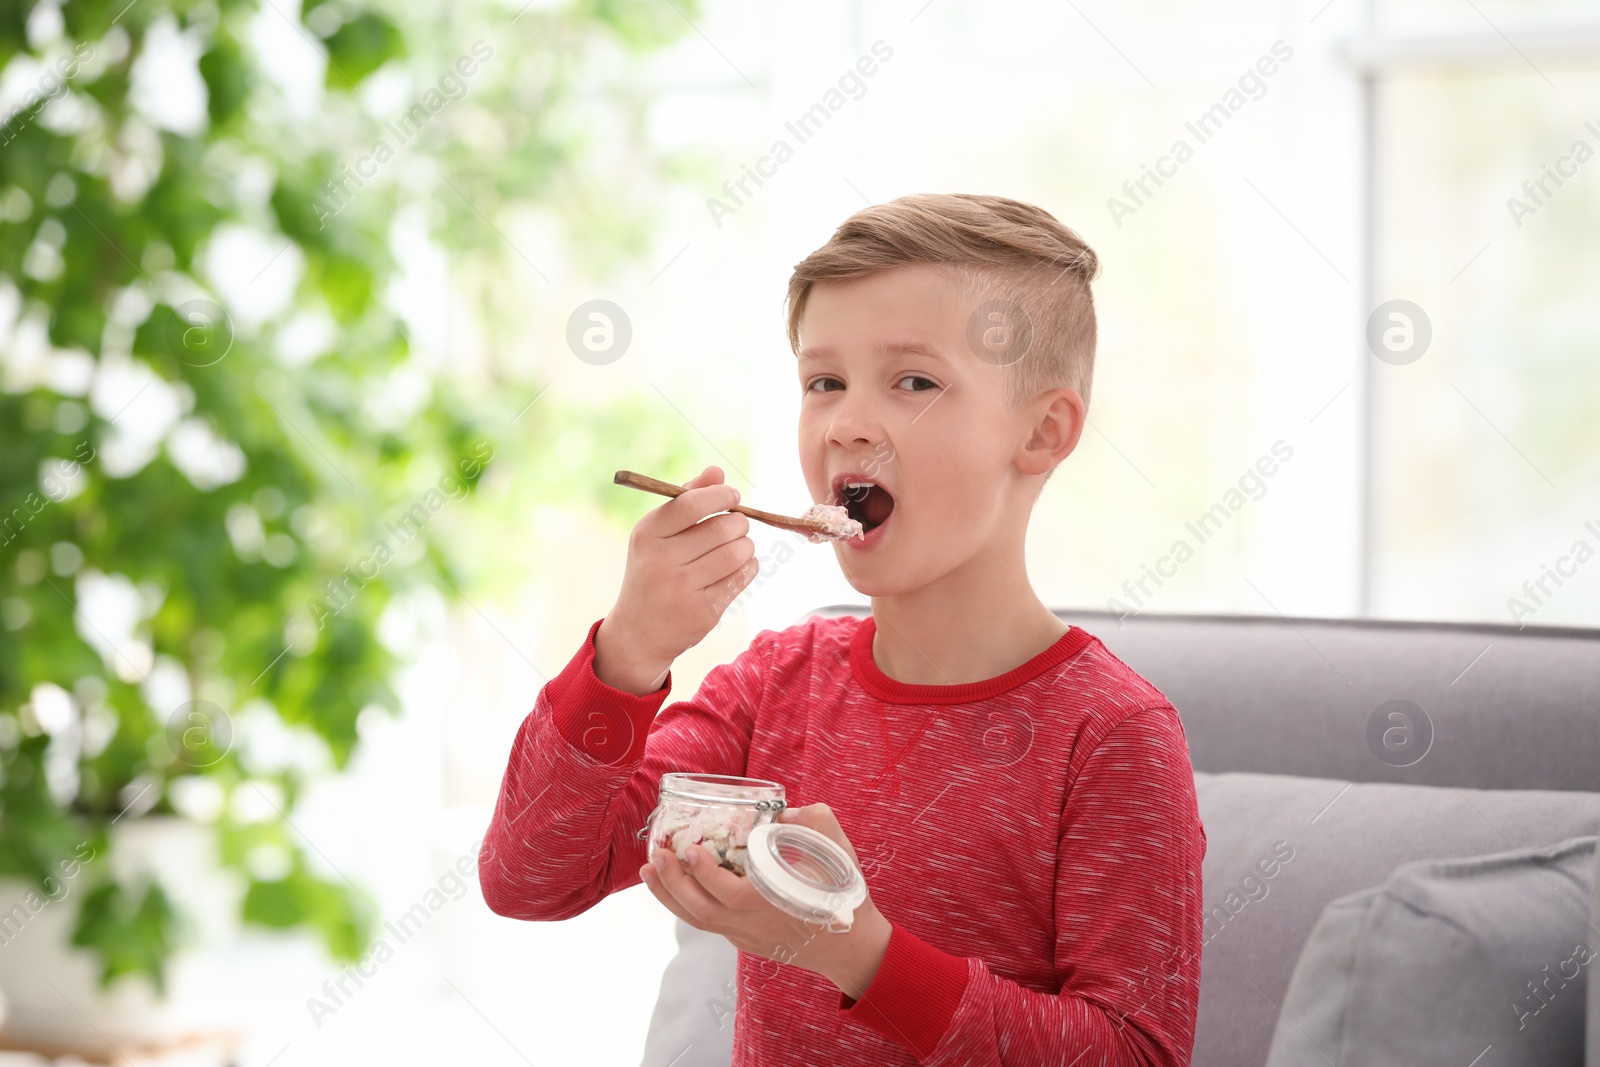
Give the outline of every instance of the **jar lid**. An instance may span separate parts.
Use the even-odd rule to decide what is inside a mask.
[[[866,900],[867,888],[861,871],[842,847],[820,832],[802,825],[787,823],[764,823],[751,829],[745,863],[748,878],[768,901],[795,917],[809,922],[825,921],[830,932],[843,933],[852,927],[854,911]]]

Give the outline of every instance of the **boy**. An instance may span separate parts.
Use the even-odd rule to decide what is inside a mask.
[[[738,952],[734,1064],[1179,1065],[1190,1061],[1199,991],[1203,833],[1184,730],[1171,703],[1088,634],[1060,622],[1034,594],[1025,572],[1024,537],[1031,509],[1050,472],[1075,448],[1083,428],[1097,329],[1090,290],[1098,259],[1078,236],[1040,208],[993,196],[915,195],[860,211],[795,269],[788,292],[789,336],[802,392],[798,448],[812,498],[846,506],[868,533],[833,545],[850,585],[872,599],[871,617],[812,618],[779,632],[764,629],[732,663],[712,668],[694,698],[662,707],[674,658],[700,641],[757,571],[745,516],[726,511],[740,496],[712,466],[634,527],[620,596],[561,674],[544,687],[517,735],[479,865],[484,895],[496,914],[531,920],[565,919],[640,881],[680,919],[728,938]],[[679,769],[780,781],[794,805],[781,816],[825,832],[865,863],[870,895],[845,935],[792,920],[696,844],[686,867],[664,849],[651,858],[635,835],[654,806],[660,774]]]

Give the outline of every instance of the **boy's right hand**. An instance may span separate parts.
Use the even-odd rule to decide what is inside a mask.
[[[630,534],[625,574],[618,599],[596,632],[594,670],[601,681],[618,689],[642,695],[658,690],[676,657],[700,642],[713,629],[728,605],[747,587],[758,571],[753,540],[748,535],[749,519],[728,509],[739,502],[738,490],[725,484],[721,468],[711,466],[685,484],[686,491],[644,515]]]

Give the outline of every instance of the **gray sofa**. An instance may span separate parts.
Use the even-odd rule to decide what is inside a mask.
[[[1587,982],[1587,964],[1518,948],[1519,923],[1561,923],[1600,955],[1600,892],[1593,838],[1600,830],[1600,631],[1272,617],[1140,615],[1120,621],[1106,613],[1057,611],[1059,617],[1090,632],[1171,698],[1186,728],[1208,847],[1203,866],[1206,927],[1195,1051],[1196,1067],[1381,1063],[1600,1067],[1600,981]],[[677,923],[681,951],[667,967],[642,1067],[721,1067],[729,1062],[733,1020],[705,1005],[731,1002],[734,953],[724,940]],[[837,605],[816,614],[868,614],[865,605]],[[1437,1035],[1425,1049],[1413,1042],[1425,1030]],[[1353,931],[1365,931],[1372,943],[1354,946]]]

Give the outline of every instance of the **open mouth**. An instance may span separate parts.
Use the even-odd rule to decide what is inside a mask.
[[[845,507],[850,518],[860,522],[864,533],[869,532],[888,519],[895,506],[894,497],[880,485],[872,481],[847,479],[836,485],[836,495],[841,505]]]

